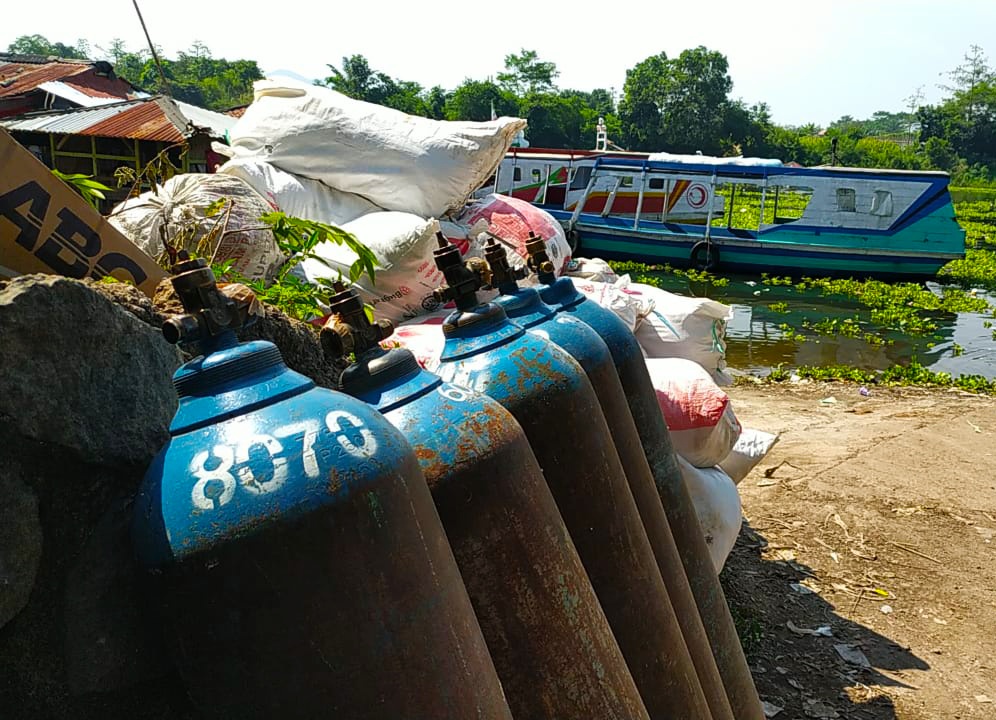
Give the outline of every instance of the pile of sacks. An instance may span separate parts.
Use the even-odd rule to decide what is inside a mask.
[[[646,358],[647,366],[679,460],[682,475],[690,491],[718,573],[737,539],[741,524],[741,505],[736,485],[764,458],[778,436],[741,426],[727,393],[720,386],[732,384],[725,362],[725,332],[732,308],[711,299],[682,297],[648,285],[631,282],[628,276],[619,277],[606,262],[599,259],[573,259],[564,266],[564,272],[587,298],[613,311],[634,331]],[[419,363],[428,370],[436,370],[445,340],[440,326],[448,312],[443,311],[400,324],[386,344],[398,343],[412,351]]]
[[[233,269],[249,278],[269,280],[287,259],[258,217],[275,209],[294,217],[340,226],[373,251],[379,265],[374,282],[365,277],[353,285],[380,316],[398,323],[433,311],[432,291],[443,281],[432,260],[438,231],[460,247],[465,257],[483,256],[480,234],[490,231],[509,241],[521,265],[530,230],[547,239],[548,250],[558,272],[571,253],[562,229],[549,214],[523,201],[495,195],[467,204],[473,193],[495,172],[516,134],[525,127],[525,120],[504,117],[490,122],[446,122],[411,116],[389,108],[354,100],[326,88],[283,81],[266,80],[255,83],[255,99],[230,133],[230,145],[215,144],[214,150],[231,158],[213,174],[178,175],[154,191],[125,202],[112,212],[111,222],[153,257],[161,255],[165,241],[203,255],[210,251],[215,261],[233,260]],[[347,276],[356,256],[347,248],[329,240],[315,249],[316,258],[301,263],[293,272],[310,283]],[[206,212],[218,200],[232,201],[230,213]],[[202,247],[213,231],[211,248]]]

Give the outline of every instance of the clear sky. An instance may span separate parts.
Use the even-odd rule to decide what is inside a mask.
[[[472,2],[468,0],[360,0],[353,2],[307,2],[300,0],[254,3],[138,0],[153,39],[169,56],[200,39],[216,57],[256,59],[263,71],[289,70],[311,78],[327,76],[326,63],[338,64],[344,55],[364,54],[374,68],[398,78],[451,89],[467,77],[482,79],[502,70],[504,55],[526,47],[559,66],[559,87],[582,89],[613,88],[620,94],[628,67],[661,50],[671,56],[701,44],[728,56],[734,95],[749,103],[767,101],[775,121],[784,124],[829,123],[845,114],[864,119],[877,110],[904,110],[906,99],[922,85],[927,103],[942,98],[942,74],[958,65],[971,44],[980,45],[996,65],[996,0],[830,0],[824,1],[669,0],[614,2]],[[22,34],[42,34],[51,41],[72,44],[82,37],[99,47],[118,37],[133,51],[146,46],[131,0],[107,0],[97,3],[63,0],[9,2],[0,16],[0,49]]]

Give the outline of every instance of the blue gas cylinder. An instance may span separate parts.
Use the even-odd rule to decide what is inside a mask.
[[[671,603],[677,617],[664,630],[678,636],[667,639],[668,645],[676,647],[674,662],[681,665],[680,650],[683,643],[688,649],[688,660],[698,677],[714,720],[735,720],[693,595],[655,486],[654,479],[610,352],[605,342],[591,327],[569,313],[558,313],[543,301],[535,288],[518,286],[527,271],[513,269],[509,264],[505,248],[492,237],[485,246],[485,256],[491,273],[490,284],[500,292],[493,301],[504,309],[511,320],[522,327],[555,343],[577,360],[588,376],[598,398],[649,539]],[[666,695],[669,689],[653,676],[642,677],[639,671],[633,670],[638,684]],[[626,647],[640,640],[619,637],[620,644]],[[651,690],[644,690],[644,697],[650,709],[657,706],[648,696]]]
[[[709,718],[708,707],[676,622],[676,618],[598,399],[581,366],[559,346],[525,332],[509,320],[500,305],[478,303],[476,292],[482,280],[462,264],[458,250],[441,239],[435,258],[449,285],[439,292],[440,299],[454,300],[458,309],[444,321],[445,343],[438,372],[446,381],[483,392],[503,404],[522,425],[643,698],[651,718]]]
[[[377,407],[411,444],[422,467],[513,713],[516,718],[601,718],[619,720],[647,718],[640,696],[522,429],[509,411],[487,396],[452,385],[419,367],[410,351],[400,348],[385,350],[378,343],[392,332],[389,322],[370,323],[357,296],[340,284],[330,303],[331,318],[321,333],[327,356],[355,355],[356,360],[341,375],[341,390]]]
[[[577,290],[570,278],[557,278],[546,252],[545,241],[533,236],[526,244],[530,267],[538,274],[542,299],[561,312],[567,312],[588,324],[603,338],[611,353],[654,478],[655,484],[711,646],[734,716],[739,720],[763,720],[763,711],[731,616],[688,491],[681,478],[669,433],[660,410],[642,352],[633,332],[611,311],[589,300]],[[646,502],[641,508],[647,516],[657,511]]]
[[[204,261],[183,261],[172,281],[188,314],[167,321],[163,331],[169,341],[197,341],[204,354],[181,367],[173,378],[180,401],[167,444],[148,470],[137,499],[133,537],[152,601],[178,670],[198,710],[212,718],[453,718],[511,718],[493,665],[415,456],[400,432],[369,406],[348,396],[315,387],[308,378],[287,369],[276,346],[267,342],[238,343],[234,333],[255,298],[217,287]]]

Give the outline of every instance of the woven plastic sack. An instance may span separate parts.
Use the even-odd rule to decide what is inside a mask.
[[[174,176],[159,187],[157,192],[150,191],[117,205],[107,219],[138,247],[155,259],[164,252],[163,232],[171,245],[208,257],[219,263],[231,260],[235,271],[250,279],[269,279],[285,260],[270,230],[261,226],[260,217],[272,211],[271,205],[248,184],[241,179],[227,175],[190,173]],[[202,243],[213,231],[220,232],[220,239],[203,248]],[[207,210],[219,201],[225,201],[221,211],[209,216]]]
[[[424,217],[438,217],[450,210],[459,210],[474,191],[496,170],[517,132],[525,127],[524,119],[502,118],[489,122],[447,122],[412,116],[383,106],[356,100],[327,88],[280,79],[255,82],[255,99],[229,133],[231,155],[264,160],[288,172],[318,180],[337,190],[357,194],[385,209],[412,213]]]

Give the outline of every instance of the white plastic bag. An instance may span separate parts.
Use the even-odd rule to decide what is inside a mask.
[[[724,385],[732,384],[732,379],[724,371],[726,366],[725,357],[726,350],[725,335],[727,323],[732,316],[732,309],[727,305],[705,298],[692,298],[670,293],[648,285],[631,283],[627,289],[628,293],[633,294],[645,308],[646,316],[636,331],[637,339],[650,357],[680,357],[695,361],[711,373],[717,382]]]
[[[643,309],[638,300],[626,291],[629,281],[629,275],[624,275],[613,283],[609,283],[572,277],[575,288],[590,300],[614,312],[631,330],[635,330]]]
[[[174,176],[161,185],[155,193],[149,191],[118,205],[107,219],[141,249],[154,258],[164,251],[162,233],[165,229],[167,241],[181,249],[212,257],[215,262],[233,261],[233,270],[250,279],[269,279],[285,260],[270,230],[262,225],[259,217],[272,211],[270,204],[243,180],[225,175],[192,173]],[[200,243],[216,228],[221,235],[216,245],[209,248],[199,248]],[[219,212],[209,217],[207,209],[220,200],[226,201]]]
[[[679,455],[678,460],[681,475],[691,497],[717,574],[721,571],[730,552],[734,546],[742,524],[742,509],[739,495],[736,486],[730,477],[719,467],[699,468],[694,467]]]
[[[696,467],[710,467],[716,465],[729,455],[743,430],[732,409],[729,396],[719,388],[704,368],[692,361],[681,358],[650,358],[645,361],[676,452]]]
[[[373,252],[379,265],[373,284],[365,274],[353,284],[365,303],[372,306],[377,317],[387,319],[398,325],[403,322],[438,309],[439,304],[433,297],[432,291],[444,283],[444,276],[434,265],[433,250],[438,246],[435,235],[440,226],[435,219],[427,220],[407,213],[384,211],[367,214],[340,227],[354,235]],[[340,276],[348,279],[348,269],[358,257],[346,247],[327,242],[316,247],[315,252],[323,260],[307,259],[299,265],[300,271],[309,282],[315,283],[321,278],[334,279]],[[477,253],[477,244],[468,244],[464,257]]]
[[[274,207],[290,216],[335,225],[341,225],[356,219],[367,213],[379,211],[379,207],[359,195],[344,192],[331,188],[320,182],[286,172],[264,161],[253,159],[233,159],[218,169],[218,173],[240,178],[271,203]]]
[[[548,256],[554,267],[555,274],[560,275],[564,265],[570,258],[571,252],[561,225],[554,217],[545,211],[523,200],[503,195],[491,194],[465,207],[456,218],[456,222],[468,228],[477,228],[482,221],[488,224],[484,229],[504,241],[506,247],[524,261],[527,257],[526,244],[530,232],[544,239]],[[521,264],[513,262],[513,267]]]
[[[563,275],[606,283],[615,283],[620,278],[605,260],[598,258],[572,258],[565,266]]]
[[[739,484],[768,453],[778,439],[778,435],[754,429],[745,428],[728,456],[719,463],[719,467],[729,475],[735,484]]]
[[[283,170],[324,182],[327,186],[359,195],[384,208],[430,217],[461,208],[469,196],[496,170],[517,132],[525,127],[524,119],[504,118],[489,122],[448,122],[416,117],[382,106],[355,100],[327,88],[280,79],[255,82],[255,99],[229,133],[232,156],[265,159]]]

